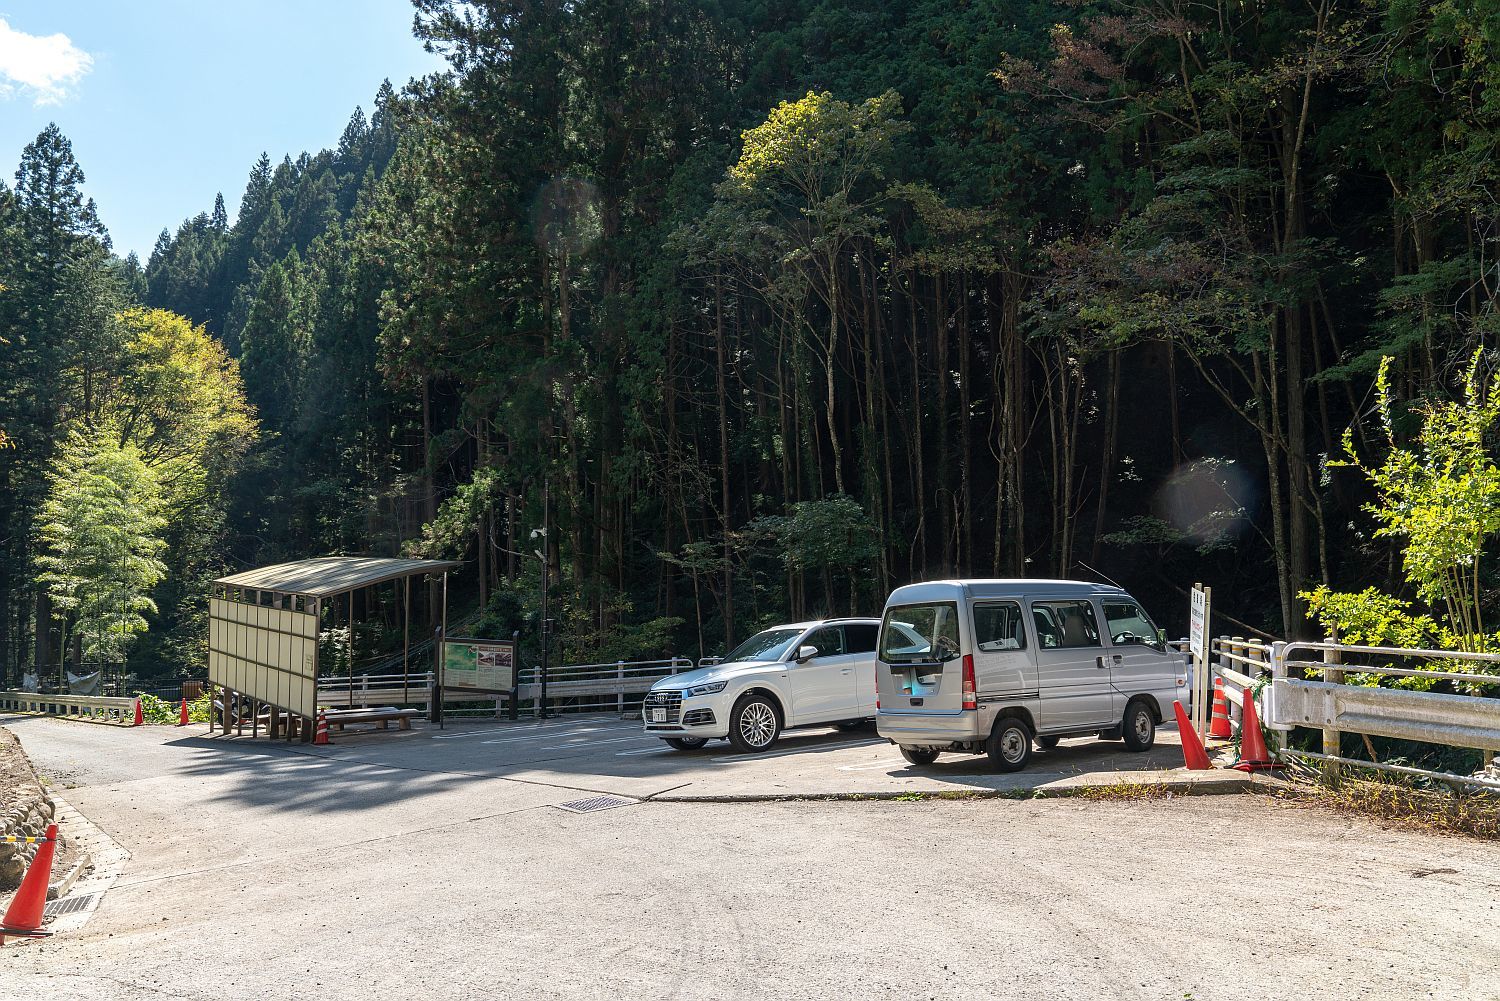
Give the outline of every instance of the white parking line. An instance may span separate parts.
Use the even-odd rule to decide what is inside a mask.
[[[569,737],[585,737],[602,732],[607,732],[620,729],[612,727],[592,727],[574,730],[537,733],[528,735],[505,737],[482,741],[481,744],[500,744],[514,742],[534,741],[541,739],[555,739]]]
[[[830,744],[812,745],[794,748],[763,754],[735,754],[716,757],[709,759],[716,762],[722,762],[767,760],[780,757],[807,752],[824,751],[866,746],[873,746],[875,741],[856,741]]]
[[[599,744],[607,744],[623,742],[632,742],[656,738],[640,736],[600,739],[580,739],[564,744],[542,746],[541,750],[564,749],[580,749],[589,747]]]
[[[662,754],[673,753],[678,753],[674,750],[664,745],[660,747],[649,747],[641,749],[629,750],[615,752],[616,756],[631,756],[652,753],[658,753]]]
[[[835,766],[837,770],[850,772],[872,770],[888,770],[905,764],[904,759],[897,758],[871,763]]]
[[[521,730],[534,731],[546,730],[551,731],[581,725],[577,719],[548,723],[520,723],[502,724],[483,730],[432,734],[432,739],[453,739],[474,736],[480,736]]]

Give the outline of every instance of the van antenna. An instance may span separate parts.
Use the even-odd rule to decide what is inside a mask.
[[[1124,588],[1107,575],[1101,571],[1080,560],[1076,564],[1104,579],[1104,581],[1115,587],[1123,589]]]

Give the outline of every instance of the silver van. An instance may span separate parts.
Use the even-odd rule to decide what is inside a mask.
[[[1017,771],[1028,763],[1034,743],[1050,750],[1062,738],[1092,734],[1107,740],[1122,740],[1134,752],[1151,748],[1157,726],[1172,715],[1173,700],[1188,704],[1188,674],[1183,658],[1167,649],[1162,635],[1140,604],[1121,588],[1072,580],[938,580],[900,587],[889,596],[882,619],[876,669],[878,734],[899,745],[902,754],[911,764],[930,764],[943,752],[986,753],[1001,771]]]

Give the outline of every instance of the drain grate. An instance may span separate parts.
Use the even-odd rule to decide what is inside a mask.
[[[593,797],[557,804],[560,809],[575,813],[586,813],[603,811],[633,804],[635,801],[607,795]]]
[[[49,918],[84,911],[93,904],[98,895],[93,893],[77,896],[73,896],[47,903],[44,908],[44,915]]]

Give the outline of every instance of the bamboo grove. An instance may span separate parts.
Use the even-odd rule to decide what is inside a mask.
[[[164,236],[124,295],[204,325],[236,359],[261,429],[226,490],[214,559],[232,567],[326,552],[412,552],[460,557],[475,629],[535,631],[543,528],[565,658],[712,652],[772,619],[875,609],[893,584],[948,574],[1109,577],[1152,599],[1152,613],[1177,629],[1192,579],[1218,583],[1221,607],[1244,627],[1284,636],[1312,630],[1302,594],[1322,586],[1403,594],[1400,549],[1362,513],[1372,488],[1335,462],[1350,447],[1373,461],[1416,429],[1416,405],[1462,394],[1473,359],[1488,374],[1495,340],[1500,7],[1494,0],[1249,3],[929,2],[415,2],[415,32],[448,60],[448,72],[379,93],[371,118],[358,113],[335,149],[256,167],[232,225],[222,204]],[[37,629],[33,546],[6,583],[12,636]],[[17,434],[29,417],[7,409],[0,427],[46,451],[48,435]],[[1375,418],[1382,357],[1389,389],[1391,434]],[[7,531],[34,538],[24,505],[10,506]],[[22,667],[29,649],[13,641],[6,667]]]

